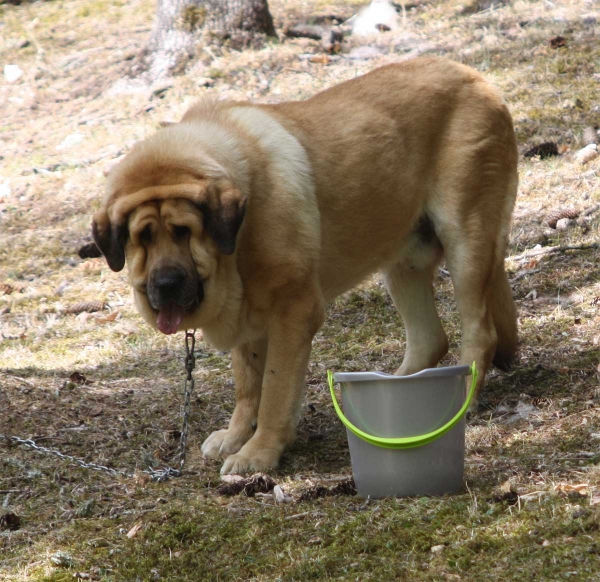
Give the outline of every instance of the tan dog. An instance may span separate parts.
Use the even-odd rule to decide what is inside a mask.
[[[474,70],[448,61],[428,58],[383,67],[302,101],[268,105],[228,102],[203,102],[191,108],[180,122],[137,144],[109,176],[107,193],[93,223],[94,237],[112,269],[119,272],[127,262],[137,307],[149,324],[168,334],[188,328],[202,328],[206,340],[220,349],[232,349],[237,404],[228,428],[211,434],[201,448],[206,457],[226,456],[222,473],[254,471],[276,466],[285,447],[294,440],[312,339],[323,322],[325,304],[381,269],[390,293],[406,325],[407,345],[400,376],[437,365],[449,347],[434,304],[432,278],[443,255],[451,275],[462,323],[461,363],[477,362],[481,380],[492,362],[505,366],[516,353],[516,313],[503,263],[511,214],[517,190],[517,150],[510,114],[497,92]]]

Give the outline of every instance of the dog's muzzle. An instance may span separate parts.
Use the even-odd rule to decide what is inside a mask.
[[[177,332],[185,315],[195,309],[201,302],[204,296],[203,284],[196,275],[190,277],[186,271],[179,267],[170,266],[157,269],[152,272],[149,278],[147,289],[148,300],[152,308],[158,311],[157,326],[164,334],[171,334]]]

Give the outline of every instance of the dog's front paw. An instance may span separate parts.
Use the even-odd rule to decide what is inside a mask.
[[[203,456],[207,458],[218,458],[226,455],[230,455],[239,451],[253,434],[245,434],[238,431],[233,431],[230,429],[223,429],[212,433],[203,443],[201,449]]]
[[[221,474],[240,474],[260,472],[277,467],[282,451],[277,449],[264,448],[258,445],[253,443],[251,439],[238,453],[230,455],[225,461],[221,469]]]

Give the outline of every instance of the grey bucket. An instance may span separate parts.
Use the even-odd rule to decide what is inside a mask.
[[[474,366],[457,366],[427,369],[412,375],[401,377],[378,372],[329,373],[329,385],[336,412],[346,426],[353,473],[358,494],[363,497],[380,498],[391,496],[441,495],[458,492],[463,486],[465,440],[465,414],[474,393],[477,374]],[[333,381],[340,382],[344,414],[338,405],[333,387]],[[464,377],[472,374],[471,388],[466,395]]]

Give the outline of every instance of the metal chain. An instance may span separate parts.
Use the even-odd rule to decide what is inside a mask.
[[[191,396],[195,383],[192,375],[195,365],[194,351],[195,347],[195,331],[186,331],[185,341],[186,353],[185,363],[186,375],[184,386],[184,400],[182,412],[182,426],[179,445],[177,450],[178,468],[167,467],[163,469],[147,469],[142,472],[149,475],[153,481],[162,482],[172,477],[177,477],[181,476],[185,462],[189,427],[189,419],[191,407]],[[43,454],[53,455],[84,468],[99,471],[103,471],[115,476],[119,475],[134,478],[134,474],[123,470],[118,470],[94,463],[85,461],[59,451],[39,445],[31,439],[23,439],[19,437],[0,434],[0,439],[23,445]]]
[[[195,385],[194,379],[192,373],[195,367],[195,357],[194,353],[195,345],[195,330],[191,332],[186,331],[185,341],[186,351],[185,367],[187,374],[184,385],[184,401],[182,415],[182,427],[178,452],[179,456],[179,471],[182,471],[186,458],[187,443],[189,428],[189,419],[191,407],[191,395]]]
[[[48,448],[37,444],[31,439],[23,439],[19,437],[0,434],[0,439],[9,441],[26,446],[38,452],[50,455],[54,455],[64,460],[66,460],[76,464],[84,468],[100,471],[104,471],[114,475],[124,475],[131,476],[123,471],[119,471],[105,466],[87,462],[67,454],[62,453],[57,450]]]

